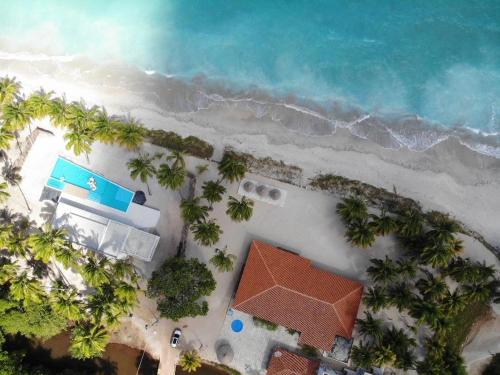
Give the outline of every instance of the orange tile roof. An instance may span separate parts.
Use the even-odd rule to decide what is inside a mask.
[[[311,360],[307,358],[290,352],[280,348],[278,348],[273,352],[267,370],[267,375],[316,375],[320,364],[320,362],[316,360]]]
[[[331,352],[336,335],[350,339],[363,292],[363,285],[358,282],[315,268],[309,259],[304,258],[284,250],[278,249],[260,241],[253,241],[250,250],[234,301],[233,307],[238,310],[300,332],[299,343],[308,345]]]

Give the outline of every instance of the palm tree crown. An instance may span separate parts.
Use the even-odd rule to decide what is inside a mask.
[[[379,283],[387,284],[396,279],[398,275],[397,265],[386,255],[385,259],[372,259],[369,261],[373,264],[367,269],[367,272],[373,281]]]
[[[246,172],[246,164],[242,158],[235,153],[231,151],[226,151],[218,167],[219,173],[223,179],[227,180],[230,182],[234,182],[242,179]]]
[[[66,235],[67,237],[67,230],[60,228],[53,228],[49,225],[45,225],[41,231],[31,234],[28,240],[28,244],[31,248],[34,254],[35,259],[43,261],[44,263],[48,263],[61,249],[67,246]]]
[[[149,155],[148,153],[144,153],[135,158],[129,160],[127,164],[128,170],[129,168],[131,178],[135,180],[138,176],[140,178],[141,182],[145,183],[147,187],[148,193],[150,196],[151,194],[150,188],[147,180],[156,174],[156,169],[153,164],[154,157]]]
[[[97,357],[100,357],[103,353],[107,344],[108,339],[108,335],[105,329],[100,326],[95,326],[87,323],[83,323],[77,325],[73,331],[71,345],[69,350],[72,356],[78,359],[85,359]]]
[[[203,193],[202,197],[208,201],[210,205],[221,201],[226,191],[226,189],[220,182],[216,181],[208,181],[203,184],[202,189],[203,189]]]
[[[211,246],[218,242],[222,231],[219,225],[213,220],[207,220],[209,221],[198,222],[191,225],[191,229],[194,235],[194,239],[202,245],[205,246]]]
[[[18,96],[21,88],[21,84],[14,78],[5,77],[0,79],[0,106],[11,104]]]
[[[181,203],[181,213],[182,217],[185,222],[190,224],[196,222],[202,222],[206,220],[208,216],[208,207],[200,205],[200,199],[201,198],[197,197],[192,199],[183,199]]]
[[[227,246],[224,250],[219,249],[215,249],[215,255],[210,259],[210,263],[216,267],[219,272],[229,272],[233,270],[234,266],[234,261],[236,260],[236,256],[233,254],[227,254]]]
[[[99,111],[98,111],[96,116],[92,130],[95,139],[105,144],[110,144],[114,142],[116,138],[117,128],[114,122],[108,115],[104,107]]]
[[[230,195],[228,202],[228,207],[225,214],[228,214],[232,220],[237,221],[235,222],[248,221],[251,217],[253,212],[253,208],[254,202],[251,200],[243,196],[240,200]]]
[[[352,223],[356,221],[364,221],[368,217],[368,213],[366,205],[363,199],[359,197],[353,196],[352,197],[344,198],[343,201],[337,204],[337,212],[341,217],[344,222],[348,224]]]
[[[0,149],[3,150],[8,150],[10,147],[11,143],[14,139],[15,137],[13,133],[5,127],[3,126],[1,127],[0,128]]]
[[[185,169],[180,167],[175,168],[171,167],[167,164],[161,164],[158,170],[157,177],[159,184],[163,186],[172,190],[177,190],[181,188],[184,183],[186,175],[187,174]]]
[[[143,144],[144,140],[145,130],[143,126],[135,120],[131,119],[126,123],[121,123],[119,124],[116,136],[116,140],[120,146],[125,147],[130,150],[135,150]]]
[[[189,373],[197,371],[202,365],[201,357],[199,355],[195,350],[191,350],[193,351],[185,352],[180,356],[179,364],[184,372],[185,371]]]

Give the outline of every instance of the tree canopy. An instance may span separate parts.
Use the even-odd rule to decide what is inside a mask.
[[[200,315],[206,315],[208,311],[208,305],[206,301],[199,301],[202,297],[210,295],[216,287],[216,283],[211,272],[205,264],[194,258],[188,259],[177,257],[173,257],[166,260],[160,268],[160,269],[154,272],[148,284],[147,293],[149,297],[157,298],[158,308],[162,317],[168,318],[176,321],[184,317],[194,317]]]

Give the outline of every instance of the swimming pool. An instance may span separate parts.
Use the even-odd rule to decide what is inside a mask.
[[[59,157],[55,164],[47,183],[48,186],[63,191],[67,183],[88,191],[87,198],[88,199],[121,211],[126,212],[133,197],[133,192],[101,176],[66,159]],[[95,190],[92,190],[89,183],[92,179],[95,183]]]

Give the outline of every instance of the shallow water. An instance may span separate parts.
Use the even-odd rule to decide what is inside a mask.
[[[144,70],[151,70],[189,80],[201,74],[211,80],[222,80],[224,88],[208,88],[212,101],[235,95],[234,90],[242,90],[237,97],[257,98],[256,89],[261,88],[282,98],[289,94],[318,103],[312,120],[295,119],[292,125],[305,134],[318,134],[318,129],[334,129],[339,111],[331,115],[334,106],[382,116],[390,125],[371,124],[352,129],[355,134],[372,139],[381,138],[372,128],[382,129],[390,139],[384,147],[397,147],[404,145],[417,150],[426,148],[452,133],[467,141],[469,146],[487,154],[500,153],[498,136],[485,137],[466,130],[471,129],[487,134],[497,134],[500,129],[500,2],[496,0],[443,0],[422,2],[325,0],[321,1],[244,1],[200,0],[98,1],[21,1],[1,3],[0,51],[20,52],[36,48],[41,52],[58,55],[84,54],[99,61],[112,58],[133,64]],[[181,109],[193,110],[205,106],[207,99],[178,96],[174,102]],[[419,121],[393,121],[394,115],[412,113],[428,120],[424,128]],[[255,114],[278,112],[283,119],[282,108],[269,108],[260,103],[250,102]],[[299,101],[302,107],[316,107]],[[326,111],[328,121],[321,123]]]

